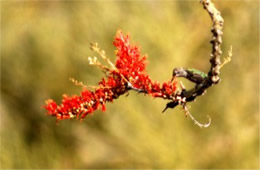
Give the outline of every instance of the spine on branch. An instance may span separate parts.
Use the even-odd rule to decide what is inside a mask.
[[[220,57],[222,53],[221,47],[222,41],[222,37],[223,33],[222,29],[223,29],[224,20],[221,15],[219,11],[215,8],[214,4],[209,0],[202,0],[201,2],[203,6],[209,14],[213,23],[213,25],[211,29],[211,31],[213,35],[212,40],[210,41],[212,45],[211,60],[210,58],[211,67],[208,73],[209,78],[210,80],[213,84],[217,84],[220,80],[219,76],[220,72],[220,68],[221,62]]]

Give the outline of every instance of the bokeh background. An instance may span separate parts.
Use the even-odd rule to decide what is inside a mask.
[[[170,79],[173,68],[182,66],[198,68],[205,71],[209,70],[210,38],[211,20],[198,1],[193,0],[155,1],[136,1],[105,0],[93,1],[7,1],[1,1],[1,125],[1,153],[1,168],[229,168],[259,168],[259,2],[255,0],[224,0],[214,2],[225,19],[223,43],[223,56],[226,56],[231,44],[233,48],[233,60],[221,70],[221,83],[209,89],[206,95],[199,97],[196,102],[190,104],[193,115],[201,122],[207,122],[206,114],[212,117],[212,123],[209,128],[201,129],[192,122],[189,118],[185,118],[182,109],[178,107],[161,114],[166,102],[160,99],[155,99],[132,92],[128,97],[122,96],[112,104],[107,104],[107,112],[97,111],[81,122],[77,120],[65,120],[56,125],[55,118],[47,116],[42,106],[47,98],[52,98],[60,102],[63,93],[70,94],[79,94],[81,89],[73,85],[68,79],[73,77],[87,84],[95,85],[101,78],[103,74],[98,68],[88,65],[87,57],[96,55],[89,48],[90,42],[98,42],[114,62],[115,58],[112,42],[118,28],[131,35],[133,44],[140,46],[143,54],[148,54],[149,60],[147,71],[153,79],[161,82]],[[183,81],[189,88],[193,85]]]

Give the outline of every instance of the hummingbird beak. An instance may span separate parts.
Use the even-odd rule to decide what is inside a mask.
[[[177,77],[173,76],[172,77],[170,81],[172,83],[175,79]]]

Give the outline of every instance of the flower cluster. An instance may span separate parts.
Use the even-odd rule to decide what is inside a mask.
[[[124,36],[121,31],[117,35],[113,44],[116,46],[117,50],[117,54],[116,67],[119,71],[119,73],[125,77],[130,83],[134,88],[139,89],[153,96],[153,97],[157,97],[170,98],[174,93],[176,91],[177,85],[176,81],[171,81],[165,82],[162,86],[157,82],[153,82],[149,76],[146,72],[146,56],[140,56],[140,51],[138,47],[136,46],[131,45],[130,42],[129,35]]]
[[[115,65],[106,57],[104,51],[100,51],[97,45],[92,47],[93,50],[98,52],[104,60],[105,59],[109,64],[112,68],[107,67],[102,65],[98,62],[96,58],[89,58],[90,64],[94,64],[98,66],[106,72],[106,78],[104,78],[99,82],[94,91],[90,91],[85,86],[82,91],[80,96],[75,95],[70,97],[66,95],[63,95],[63,99],[61,105],[59,105],[51,99],[47,100],[44,107],[48,112],[49,115],[55,116],[57,120],[68,119],[75,117],[78,119],[83,119],[87,115],[91,113],[100,108],[105,111],[105,102],[111,102],[115,99],[131,90],[135,90],[152,96],[153,97],[159,97],[167,99],[173,99],[176,93],[177,83],[175,79],[165,82],[161,85],[157,82],[153,82],[145,71],[146,67],[146,56],[140,56],[140,49],[136,46],[130,44],[130,40],[129,35],[124,35],[120,30],[117,34],[113,43],[116,48],[117,48],[116,55],[117,56]]]

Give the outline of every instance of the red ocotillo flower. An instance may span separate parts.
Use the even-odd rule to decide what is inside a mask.
[[[62,103],[59,105],[51,99],[46,100],[46,104],[44,107],[49,115],[55,116],[57,120],[68,119],[75,117],[79,119],[83,119],[87,115],[91,113],[100,108],[105,112],[105,105],[107,102],[111,102],[115,99],[131,90],[133,90],[150,95],[153,97],[159,97],[167,99],[173,99],[176,93],[177,87],[177,83],[175,79],[165,82],[161,85],[157,82],[152,81],[149,76],[146,72],[146,56],[141,56],[140,49],[136,46],[130,44],[130,40],[129,35],[125,35],[119,30],[113,43],[117,49],[116,54],[116,61],[114,65],[105,54],[106,53],[98,48],[97,44],[92,44],[91,47],[92,50],[97,52],[102,58],[108,62],[109,66],[110,67],[102,65],[98,61],[96,57],[93,58],[89,57],[89,62],[91,65],[95,65],[99,67],[106,73],[106,77],[101,80],[98,84],[98,86],[95,86],[93,91],[88,90],[86,85],[85,87],[82,83],[75,80],[71,79],[75,84],[83,86],[83,90],[79,96],[74,95],[72,96],[63,95]]]

